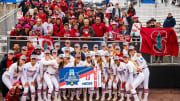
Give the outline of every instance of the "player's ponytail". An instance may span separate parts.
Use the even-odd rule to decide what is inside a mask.
[[[19,70],[20,60],[18,60],[17,63],[17,67],[16,71],[18,74]]]
[[[76,59],[74,62],[74,67],[76,67],[77,63],[76,64]]]
[[[100,67],[102,68],[102,61],[103,63],[101,56],[100,58],[97,62]]]
[[[64,65],[64,59],[63,61],[59,63],[59,69],[63,69]]]
[[[109,64],[109,69],[111,65],[111,59],[110,57],[108,62]]]

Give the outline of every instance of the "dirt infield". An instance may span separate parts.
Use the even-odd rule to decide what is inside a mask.
[[[180,101],[180,89],[175,90],[177,89],[151,89],[150,92],[149,96],[149,100],[147,101]],[[2,94],[0,94],[0,101],[3,101]],[[63,99],[62,101],[64,101]],[[67,101],[69,101],[68,99]],[[74,101],[76,101],[75,99]],[[83,101],[82,99],[81,101]]]

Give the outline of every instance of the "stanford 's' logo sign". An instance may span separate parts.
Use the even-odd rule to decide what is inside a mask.
[[[153,48],[152,46],[154,52],[157,53],[166,53],[166,50],[167,46],[166,48],[167,38],[167,32],[164,30],[155,30],[151,33],[151,37],[153,41],[152,44]]]

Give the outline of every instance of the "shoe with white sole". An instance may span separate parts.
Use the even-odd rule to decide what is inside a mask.
[[[76,96],[76,99],[79,100],[80,100],[79,96]]]
[[[93,100],[90,96],[89,101],[93,101]]]
[[[71,96],[70,99],[72,101],[74,100],[74,96]]]
[[[101,99],[101,101],[104,101],[105,99],[104,95]]]
[[[117,100],[117,96],[113,98],[113,101],[116,101]]]
[[[87,98],[85,97],[84,96],[83,101],[87,101]]]
[[[112,96],[109,96],[107,100],[110,101],[112,98]]]
[[[62,99],[67,100],[67,97],[65,96],[62,97],[64,98]]]
[[[96,97],[96,100],[99,100],[99,97]]]
[[[122,98],[118,101],[124,101],[124,98]]]

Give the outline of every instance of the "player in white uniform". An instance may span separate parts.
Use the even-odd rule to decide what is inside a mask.
[[[70,61],[70,55],[68,54],[64,56],[64,60],[61,66],[60,67],[60,68],[73,67],[74,66],[73,62]],[[66,100],[67,100],[66,93],[66,89],[62,89],[63,95],[63,99]]]
[[[103,73],[102,77],[103,75],[102,80],[102,85],[101,83],[102,87],[102,96],[101,101],[104,101],[105,100],[106,86],[107,86],[106,83],[107,81],[108,83],[107,79],[108,81],[108,76],[110,76],[109,67],[110,69],[112,62],[113,64],[113,60],[109,57],[109,53],[107,52],[105,52],[104,57],[105,57],[104,62],[104,67],[102,71]],[[109,87],[108,89],[110,93],[109,94],[110,96],[111,92],[111,88]]]
[[[18,61],[18,62],[12,64],[9,68],[9,70],[5,71],[2,76],[2,80],[3,82],[9,90],[13,87],[14,82],[19,81],[21,78],[23,74],[22,75],[24,66],[26,60],[26,56],[24,55],[22,55]]]
[[[65,47],[66,47],[70,48],[70,52],[73,52],[74,50],[73,46],[72,48],[71,45],[70,40],[66,40],[65,42],[65,46],[64,48],[63,46],[62,51],[63,53],[65,51]]]
[[[40,45],[36,45],[35,48],[35,54],[37,57],[37,62],[41,61],[41,60],[44,56],[44,52],[43,54],[42,49]]]
[[[85,67],[93,67],[95,65],[93,59],[92,61],[91,54],[89,53],[86,54],[86,59],[84,63]],[[92,101],[93,93],[94,92],[94,88],[90,88],[90,92],[89,101]],[[86,99],[87,95],[87,89],[85,87],[83,91],[84,95],[84,99]]]
[[[82,52],[85,54],[90,53],[90,51],[88,49],[88,44],[83,44],[82,48]]]
[[[44,79],[46,83],[48,86],[48,101],[51,101],[51,96],[54,88],[54,101],[60,101],[60,97],[58,98],[59,89],[59,85],[58,81],[56,77],[56,73],[57,74],[59,70],[59,65],[61,61],[62,63],[62,60],[60,58],[62,57],[60,56],[61,57],[55,60],[47,61],[48,67],[45,73],[44,74]]]
[[[56,49],[53,49],[52,52],[52,59],[55,60],[57,59],[58,54]]]
[[[84,67],[85,66],[83,61],[81,61],[81,55],[80,54],[76,54],[75,56],[74,67]],[[74,100],[74,96],[75,94],[74,94],[76,90],[76,98],[78,100],[80,100],[80,88],[76,88],[78,89],[72,89],[71,94],[70,100],[73,101]],[[75,91],[74,92],[74,90],[75,90]]]
[[[108,44],[108,52],[111,59],[113,59],[113,55],[114,51],[113,46],[112,44]]]
[[[37,90],[38,97],[38,101],[42,101],[41,92],[42,87],[43,89],[43,99],[46,100],[47,100],[47,85],[43,78],[44,74],[46,70],[49,65],[48,63],[47,65],[48,61],[52,60],[51,59],[50,52],[51,51],[47,50],[43,53],[45,53],[45,57],[41,59],[41,61],[39,63],[40,67],[39,74],[37,77],[37,81],[38,85]]]
[[[98,44],[94,44],[93,49],[93,51],[90,51],[90,52],[92,59],[95,59],[95,53],[100,51],[98,49]]]
[[[70,62],[74,62],[75,59],[74,58],[71,54],[70,48],[69,47],[65,47],[64,49],[64,53],[63,56],[70,55]]]
[[[129,45],[127,42],[124,42],[123,45],[123,53],[124,55],[128,55],[128,51]]]
[[[144,78],[144,72],[143,74],[141,70],[134,61],[130,60],[129,56],[128,55],[124,55],[124,57],[123,55],[124,61],[126,65],[125,65],[127,69],[128,75],[128,79],[125,86],[126,86],[127,96],[127,101],[130,101],[130,93],[129,93],[130,91],[133,96],[134,98],[134,101],[140,101],[137,95],[136,88],[143,82]]]
[[[99,53],[101,53],[101,57],[104,61],[105,59],[105,55],[104,55],[107,51],[107,47],[105,42],[102,42],[101,44],[102,50],[99,50]]]
[[[97,71],[102,70],[104,66],[104,63],[100,55],[102,55],[98,52],[95,53],[95,58],[94,62],[97,69]],[[100,96],[99,95],[99,88],[97,88],[99,87],[95,88],[96,94],[96,100],[99,100]],[[101,75],[100,81],[102,78],[102,77]],[[102,75],[102,71],[101,74]]]
[[[111,59],[110,55],[108,56],[107,54],[105,57],[105,64],[107,72],[107,82],[108,86],[107,84],[108,89],[108,93],[109,95],[107,99],[108,101],[111,100],[112,96],[112,91],[113,77],[114,77],[113,74],[113,67],[112,66],[114,65],[111,65],[115,63],[114,62],[112,58]]]
[[[35,101],[35,80],[39,72],[39,65],[36,61],[36,55],[31,55],[31,61],[25,64],[25,66],[23,70],[22,83],[23,84],[27,84],[29,85],[25,85],[24,88],[22,99],[21,101],[26,101],[26,97],[28,93],[30,87],[31,95],[31,101]]]
[[[120,60],[119,56],[115,56],[114,59],[114,64],[112,64],[114,77],[113,78],[113,87],[114,97],[113,101],[116,101],[117,99],[117,85],[120,84],[119,87],[120,90],[121,88],[121,91],[124,90],[124,87],[122,86],[125,81],[125,77],[126,69],[125,65],[122,61],[121,63]],[[121,92],[121,99],[118,101],[123,101],[124,99],[124,92]]]
[[[140,53],[136,53],[135,50],[134,46],[129,46],[129,52],[131,59],[135,61],[139,68],[141,68],[143,73],[144,73],[145,78],[143,83],[140,85],[139,90],[139,99],[141,100],[142,99],[143,87],[144,89],[144,99],[142,101],[147,101],[148,100],[148,96],[149,86],[148,88],[149,80],[149,76],[150,74],[149,69],[145,60],[141,55]]]

